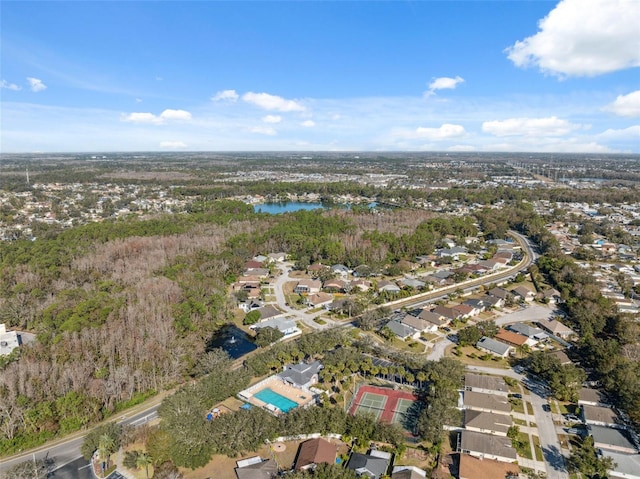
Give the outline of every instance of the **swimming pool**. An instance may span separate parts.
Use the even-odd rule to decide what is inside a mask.
[[[264,402],[272,405],[276,407],[280,410],[285,413],[299,405],[297,403],[281,395],[269,388],[266,388],[254,394],[254,397]]]

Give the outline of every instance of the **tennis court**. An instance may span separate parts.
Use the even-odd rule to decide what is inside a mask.
[[[358,389],[350,407],[349,412],[353,415],[365,412],[374,415],[376,419],[382,422],[395,423],[408,430],[407,426],[406,413],[417,400],[417,398],[414,394],[404,391],[368,385],[363,385]]]

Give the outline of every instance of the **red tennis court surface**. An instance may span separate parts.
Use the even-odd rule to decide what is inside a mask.
[[[363,385],[357,390],[356,395],[350,407],[349,413],[353,415],[359,412],[366,412],[374,414],[378,420],[388,423],[395,423],[403,425],[405,414],[412,404],[417,400],[417,396],[409,392],[367,385]]]

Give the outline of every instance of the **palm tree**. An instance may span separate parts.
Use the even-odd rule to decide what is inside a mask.
[[[109,468],[109,462],[110,456],[114,451],[115,445],[115,441],[111,435],[105,433],[100,436],[98,444],[98,456],[104,465],[103,471]]]
[[[148,468],[148,466],[152,464],[152,460],[150,456],[145,452],[140,452],[137,457],[136,464],[137,468],[145,468],[146,478],[149,479]]]

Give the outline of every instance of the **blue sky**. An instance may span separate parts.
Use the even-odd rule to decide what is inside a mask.
[[[639,0],[485,1],[334,1],[58,2],[3,1],[0,5],[0,77],[1,147],[3,152],[143,151],[315,150],[510,151],[603,153],[640,152],[640,8]]]

